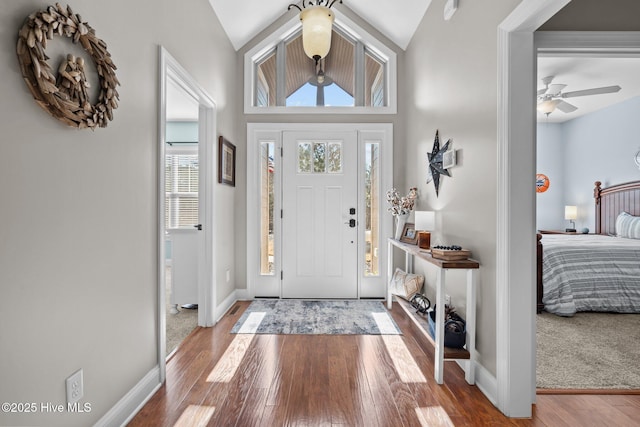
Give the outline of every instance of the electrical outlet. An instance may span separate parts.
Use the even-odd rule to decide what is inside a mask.
[[[445,304],[447,305],[451,305],[451,299],[450,295],[445,294]]]
[[[67,403],[69,404],[78,402],[84,395],[83,377],[83,373],[82,369],[80,369],[66,379],[66,387]]]

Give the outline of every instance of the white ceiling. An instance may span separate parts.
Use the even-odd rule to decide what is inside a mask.
[[[432,0],[343,0],[343,4],[335,3],[332,7],[339,11],[346,6],[403,49],[407,47]],[[300,1],[284,0],[244,0],[240,2],[225,0],[208,0],[219,19],[234,48],[238,50],[260,32],[281,16],[285,14],[292,17],[297,15],[298,9],[287,10],[288,5]]]
[[[555,57],[538,57],[538,89],[545,88],[540,79],[547,76],[554,76],[553,84],[567,84],[563,91],[567,92],[608,86],[619,85],[622,89],[616,93],[594,95],[565,99],[570,103],[578,108],[575,112],[566,113],[556,110],[547,117],[541,113],[537,113],[538,122],[549,122],[560,123],[613,105],[640,95],[640,58],[611,58]]]
[[[166,112],[166,119],[174,121],[193,121],[198,120],[199,110],[199,102],[170,79],[167,79]]]

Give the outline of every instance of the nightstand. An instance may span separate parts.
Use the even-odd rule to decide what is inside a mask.
[[[572,232],[569,232],[561,230],[538,230],[538,233],[543,234],[568,234],[572,235],[577,234],[583,234],[576,231]]]

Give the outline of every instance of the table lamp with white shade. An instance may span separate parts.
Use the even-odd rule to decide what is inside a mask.
[[[571,228],[566,228],[565,232],[576,232],[575,223],[575,219],[577,219],[577,206],[565,206],[565,219],[571,221],[569,222],[573,225],[572,226]]]
[[[415,211],[415,229],[418,233],[418,244],[420,248],[425,249],[430,249],[430,231],[433,231],[435,228],[435,211]]]

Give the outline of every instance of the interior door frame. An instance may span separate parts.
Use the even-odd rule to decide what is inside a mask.
[[[216,272],[214,236],[215,220],[215,211],[214,206],[216,177],[214,176],[217,154],[215,137],[216,133],[216,103],[197,82],[175,59],[164,47],[159,46],[159,68],[160,72],[159,87],[160,98],[159,111],[157,174],[158,222],[157,226],[158,302],[158,349],[157,356],[160,369],[160,381],[164,382],[166,378],[166,353],[165,242],[165,165],[167,86],[169,78],[177,84],[197,101],[199,105],[198,132],[200,174],[199,179],[199,199],[201,216],[200,220],[203,227],[202,234],[198,240],[199,261],[204,260],[198,263],[198,326],[213,326],[215,322],[214,314],[216,305],[215,280]]]
[[[485,394],[494,397],[496,405],[508,417],[531,417],[536,396],[535,377],[536,358],[535,323],[535,194],[533,180],[535,173],[536,143],[536,116],[535,105],[536,83],[536,58],[533,32],[572,0],[523,0],[498,27],[498,65],[497,144],[498,163],[497,167],[496,270],[496,390],[486,390]]]
[[[640,53],[640,32],[561,32],[538,36],[534,34],[537,29],[572,0],[523,0],[498,27],[498,196],[497,225],[496,307],[497,316],[496,390],[486,394],[495,396],[496,406],[506,415],[512,417],[530,417],[536,396],[536,381],[535,262],[535,229],[536,201],[532,178],[535,174],[536,142],[536,121],[535,100],[537,85],[537,49],[544,47],[553,49],[596,50],[604,55],[607,50],[621,54]]]
[[[258,148],[260,141],[269,141],[274,143],[278,150],[282,145],[282,136],[284,131],[357,131],[358,152],[366,142],[379,142],[382,160],[380,167],[380,196],[383,201],[384,190],[393,187],[393,123],[247,123],[247,263],[246,267],[247,277],[247,297],[255,298],[257,284],[264,280],[279,281],[279,276],[262,276],[259,271],[260,249],[259,239],[260,225],[260,199],[255,195],[259,193],[259,167],[260,157]],[[380,268],[378,276],[367,278],[363,276],[364,264],[358,266],[358,298],[371,297],[378,293],[384,298],[387,280],[385,268]],[[392,236],[392,216],[382,213],[380,224],[380,242],[385,242],[387,238]],[[358,259],[363,259],[364,228],[360,227],[358,235],[359,243]],[[386,264],[387,244],[380,244],[379,255],[381,266]],[[280,284],[271,286],[278,289],[277,295],[270,296],[281,297]],[[276,155],[275,164],[276,169],[280,168],[280,157]],[[280,269],[280,261],[276,259],[276,274]],[[276,252],[281,248],[281,244],[276,241]],[[359,169],[359,188],[361,176]],[[276,185],[280,179],[276,176]],[[358,162],[360,167],[360,154]]]

